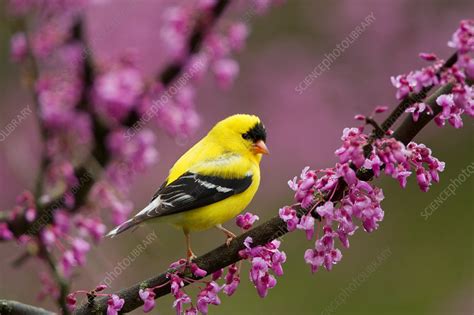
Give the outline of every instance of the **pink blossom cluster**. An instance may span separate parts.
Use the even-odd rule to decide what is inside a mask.
[[[205,26],[214,23],[213,8],[217,4],[217,0],[200,0],[193,3],[185,3],[173,6],[164,11],[163,16],[164,22],[160,33],[169,56],[172,61],[183,66],[184,70],[182,75],[170,85],[165,87],[160,83],[155,83],[145,87],[137,109],[146,122],[150,120],[155,122],[170,135],[179,139],[186,139],[194,132],[200,121],[195,108],[195,90],[197,84],[207,71],[212,71],[218,86],[224,89],[230,88],[239,72],[239,65],[233,56],[245,47],[245,42],[249,34],[249,27],[244,21],[229,21],[225,24],[207,30],[204,34],[200,51],[196,52],[191,50],[189,40],[195,25]],[[277,3],[278,1],[264,1],[256,0],[251,3],[262,13],[269,9],[272,3]],[[123,115],[122,111],[127,111],[128,107],[124,106],[113,107],[113,111],[118,120]],[[135,129],[141,129],[142,122],[131,127]],[[249,10],[248,6],[243,6],[244,13]],[[121,101],[125,97],[115,97]],[[128,96],[129,90],[127,90],[124,96]],[[128,135],[135,134],[129,130]]]
[[[379,139],[375,141],[372,152],[364,163],[364,167],[373,171],[375,177],[379,177],[383,167],[384,173],[399,181],[401,187],[405,188],[407,183],[407,179],[412,173],[413,168],[421,191],[427,192],[432,181],[439,182],[439,172],[444,171],[445,163],[440,161],[431,155],[431,150],[424,145],[411,142],[406,146],[402,143],[392,138],[388,139]]]
[[[413,71],[406,75],[400,75],[391,78],[392,83],[397,89],[396,95],[397,99],[403,99],[411,93],[418,93],[424,88],[441,85],[451,82],[455,85],[451,93],[439,96],[435,103],[442,107],[442,112],[435,117],[435,122],[440,126],[444,126],[447,121],[456,128],[463,127],[463,122],[461,116],[464,113],[471,117],[474,117],[474,92],[467,80],[474,80],[474,20],[463,20],[451,39],[448,43],[449,47],[456,49],[457,58],[458,62],[454,65],[445,69],[440,68],[445,62],[429,52],[420,54],[421,58],[434,64],[419,70]],[[417,102],[405,111],[412,113],[414,121],[418,120],[421,113],[433,114],[433,108],[422,102]]]
[[[237,289],[240,283],[240,265],[233,264],[228,267],[226,274],[222,268],[211,275],[211,281],[206,281],[202,279],[208,275],[207,271],[203,270],[195,262],[188,262],[184,259],[180,259],[169,266],[169,270],[167,276],[168,280],[166,283],[153,287],[141,288],[139,292],[139,297],[144,302],[143,312],[149,312],[155,308],[155,290],[164,286],[170,284],[171,288],[171,293],[174,297],[173,306],[178,314],[192,315],[197,313],[206,314],[209,312],[209,305],[217,305],[222,304],[218,294],[221,292],[228,296],[233,295]],[[244,243],[245,248],[238,253],[242,258],[248,260],[251,264],[251,269],[249,273],[250,279],[255,286],[259,295],[264,298],[268,293],[268,289],[273,288],[276,284],[276,279],[270,272],[277,276],[283,275],[282,265],[286,260],[286,254],[279,250],[280,242],[276,240],[263,246],[258,246],[252,247],[252,240],[249,236]],[[244,230],[250,229],[254,223],[258,220],[258,216],[248,212],[238,216],[235,223]],[[200,289],[197,295],[194,304],[192,298],[185,292],[184,285],[194,283],[205,284]],[[224,282],[222,285],[217,282],[222,279]],[[185,305],[190,305],[186,308],[185,309]]]
[[[67,295],[66,300],[67,306],[70,311],[74,310],[76,306],[77,302],[77,294],[83,294],[88,296],[86,297],[96,297],[101,296],[108,297],[107,304],[107,315],[117,315],[122,309],[125,303],[124,299],[115,294],[99,293],[106,289],[107,285],[102,284],[97,286],[94,290],[89,291],[83,290],[79,290],[71,293]],[[149,293],[140,291],[140,296],[147,296],[154,295],[153,291]]]
[[[85,265],[87,253],[91,250],[91,242],[97,242],[102,239],[104,233],[106,228],[99,217],[91,215],[86,217],[80,214],[72,217],[69,212],[64,208],[60,208],[55,210],[50,224],[43,226],[42,223],[50,214],[46,215],[38,211],[33,195],[27,191],[18,196],[16,205],[9,213],[9,219],[14,220],[19,217],[24,217],[27,221],[31,223],[31,233],[39,231],[39,238],[28,235],[21,235],[17,239],[19,245],[29,248],[37,248],[44,249],[57,257],[57,268],[62,277],[67,278],[71,278],[74,268]],[[57,292],[56,284],[47,273],[42,273],[40,278],[42,286],[40,293],[38,297],[43,298],[47,296],[54,296]],[[12,231],[10,231],[6,223],[0,223],[0,239],[6,240],[10,240],[14,238]],[[67,196],[65,196],[64,204],[68,204]]]
[[[424,145],[411,142],[407,146],[393,138],[372,139],[364,132],[365,126],[357,128],[345,128],[341,137],[342,145],[334,152],[339,161],[333,168],[318,170],[303,169],[299,179],[295,178],[289,182],[290,188],[295,191],[296,205],[283,207],[279,211],[280,218],[286,223],[288,231],[303,230],[308,240],[312,240],[316,234],[315,246],[305,252],[304,258],[314,272],[322,266],[329,270],[342,259],[342,253],[336,246],[336,239],[345,247],[349,248],[349,238],[361,225],[367,233],[377,229],[384,216],[380,203],[384,198],[382,190],[373,184],[359,179],[357,172],[371,171],[376,178],[383,174],[398,180],[402,188],[406,187],[408,177],[414,173],[421,191],[427,192],[432,182],[439,182],[439,173],[445,169],[445,163],[432,156],[431,150]],[[436,100],[437,105],[443,107],[435,119],[437,125],[444,125],[446,120],[456,128],[462,127],[461,114],[465,113],[472,117],[474,109],[473,91],[467,80],[473,78],[474,20],[464,20],[447,45],[457,50],[457,63],[449,67],[442,67],[443,61],[438,59],[434,54],[422,53],[420,58],[435,63],[425,68],[392,78],[392,83],[397,89],[396,99],[404,99],[412,93],[418,93],[438,85],[453,83],[452,93],[439,96]],[[428,105],[422,102],[418,102],[406,110],[411,113],[416,122],[422,113],[434,114],[434,110]],[[358,115],[354,118],[371,124],[372,118]],[[342,197],[336,202],[331,199],[337,191],[342,192]],[[383,113],[387,107],[376,107],[374,114]],[[322,235],[318,234],[322,224]],[[391,136],[389,131],[384,136]]]
[[[349,248],[349,236],[353,235],[358,228],[359,222],[367,233],[376,230],[384,215],[381,205],[384,196],[382,190],[371,183],[360,180],[356,173],[358,169],[372,170],[375,177],[379,177],[382,172],[398,180],[402,188],[406,186],[407,177],[414,172],[421,190],[427,191],[432,182],[439,182],[439,172],[444,171],[444,164],[431,155],[431,150],[424,145],[412,142],[406,146],[402,143],[392,138],[383,138],[374,141],[371,152],[365,158],[364,147],[369,144],[369,136],[363,133],[364,127],[358,128],[346,128],[341,138],[343,145],[334,152],[340,161],[334,168],[319,170],[311,170],[307,167],[302,172],[299,179],[295,178],[288,184],[295,192],[295,199],[297,203],[304,211],[303,215],[299,216],[295,206],[285,206],[279,210],[280,218],[286,222],[288,231],[303,230],[308,240],[313,240],[315,233],[315,226],[322,225],[322,235],[316,235],[315,248],[307,250],[304,256],[306,262],[311,265],[311,269],[314,273],[321,265],[329,270],[342,259],[342,252],[334,246],[337,238],[345,248]],[[332,197],[338,189],[344,189],[344,194],[338,203],[331,201]],[[317,219],[321,219],[321,223],[317,223]]]
[[[234,22],[224,30],[216,29],[207,34],[203,42],[203,48],[198,57],[204,64],[204,68],[209,68],[213,73],[220,87],[229,89],[239,71],[238,63],[231,56],[231,54],[240,51],[244,47],[249,31],[248,27],[245,23],[239,22]],[[179,6],[172,7],[165,11],[164,15],[165,23],[161,32],[162,38],[167,45],[168,53],[173,59],[184,60],[188,59],[188,38],[192,30],[191,26],[197,23],[210,23],[213,18],[212,14],[212,10],[217,1],[199,1],[197,9],[201,14],[196,14],[196,8],[187,3]],[[198,17],[202,19],[201,21],[195,21]]]
[[[67,278],[71,276],[74,267],[83,266],[86,261],[86,255],[89,251],[91,246],[88,240],[92,240],[96,242],[101,239],[106,228],[99,218],[84,218],[80,216],[72,218],[64,211],[57,210],[54,215],[54,223],[41,230],[40,239],[42,243],[48,251],[55,253],[59,256],[59,269],[62,275]],[[73,227],[75,229],[77,236],[71,236]]]
[[[244,259],[248,260],[251,264],[250,275],[250,279],[256,288],[259,296],[263,298],[268,294],[268,290],[276,286],[277,280],[270,272],[271,270],[277,276],[283,276],[283,270],[282,265],[286,260],[286,254],[278,249],[281,243],[279,240],[275,240],[263,246],[256,246],[252,247],[253,240],[251,237],[247,237],[244,242],[245,248],[238,253]]]

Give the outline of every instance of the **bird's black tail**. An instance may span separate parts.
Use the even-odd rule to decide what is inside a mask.
[[[125,231],[138,224],[137,219],[136,221],[135,217],[124,222],[109,232],[106,236],[106,237],[110,237],[112,238],[121,233]]]

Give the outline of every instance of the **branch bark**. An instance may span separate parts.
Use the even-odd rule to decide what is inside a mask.
[[[208,276],[209,275],[242,259],[239,255],[239,251],[245,248],[243,244],[246,237],[250,236],[253,240],[252,244],[256,246],[265,244],[284,235],[288,232],[285,222],[280,219],[278,215],[269,220],[239,236],[231,242],[229,246],[224,244],[197,258],[193,261],[201,268],[207,271]],[[411,115],[407,116],[403,123],[394,132],[393,137],[406,144],[413,140],[416,135],[440,112],[441,107],[436,104],[437,97],[443,94],[450,93],[453,87],[453,83],[448,83],[437,90],[429,97],[424,102],[433,108],[434,114],[430,115],[422,113],[417,122],[413,121]],[[164,285],[168,282],[167,273],[166,271],[156,276],[145,280],[127,288],[123,289],[115,293],[125,300],[122,312],[129,312],[143,305],[142,300],[138,298],[139,288],[144,286],[149,287],[162,286],[154,290],[157,298],[166,295],[170,293],[170,285]],[[92,304],[85,303],[78,307],[73,313],[75,315],[98,314],[105,311],[107,307],[107,297],[103,297],[94,300]],[[386,126],[391,125],[401,116],[399,107],[407,105],[402,102],[382,124]],[[363,172],[359,171],[356,175],[362,180],[367,181],[373,179],[373,173],[370,171]],[[340,185],[335,193],[332,200],[340,199],[345,188],[345,185]],[[307,210],[298,207],[297,211],[299,216],[303,215]]]
[[[16,301],[0,299],[0,314],[3,315],[52,315],[56,314],[56,313],[37,307],[21,303]]]

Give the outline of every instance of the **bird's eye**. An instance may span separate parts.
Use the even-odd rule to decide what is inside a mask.
[[[243,135],[242,133],[242,138],[248,140],[250,139],[250,134],[248,133],[244,133]]]

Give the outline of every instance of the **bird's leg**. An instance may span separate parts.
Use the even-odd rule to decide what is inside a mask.
[[[193,252],[191,248],[190,235],[188,231],[184,230],[183,231],[185,235],[187,251],[186,255],[187,259],[186,257],[187,264],[188,264],[194,259],[197,257]]]
[[[217,228],[225,233],[227,238],[226,237],[226,242],[227,246],[229,246],[231,241],[236,238],[236,235],[222,226],[223,225],[219,224],[215,226]]]

